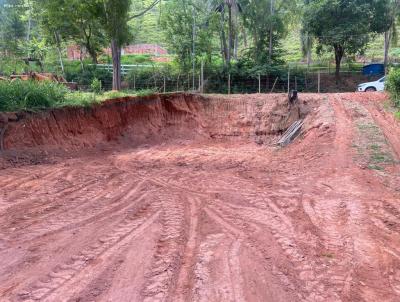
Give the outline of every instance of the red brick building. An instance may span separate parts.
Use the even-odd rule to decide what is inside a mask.
[[[122,54],[133,54],[142,55],[144,54],[154,56],[156,61],[160,61],[156,57],[168,55],[168,51],[164,48],[156,44],[136,44],[134,45],[128,45],[122,49]],[[72,45],[67,48],[67,55],[69,60],[79,60],[81,55],[80,47],[76,45]],[[104,53],[111,55],[110,47],[106,49],[104,49]],[[86,51],[83,51],[82,54],[83,57],[87,57]]]

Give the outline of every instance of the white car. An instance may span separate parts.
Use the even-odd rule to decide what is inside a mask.
[[[363,83],[359,85],[357,91],[360,92],[367,92],[380,91],[384,91],[385,87],[385,77],[382,78],[376,81],[372,82]]]

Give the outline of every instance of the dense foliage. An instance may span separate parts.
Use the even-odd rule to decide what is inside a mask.
[[[0,81],[0,111],[17,111],[29,109],[33,110],[45,108],[54,107],[66,101],[66,97],[68,90],[65,86],[50,82],[44,82],[22,81],[16,80],[18,81]]]
[[[385,32],[390,21],[388,17],[390,9],[389,1],[385,0],[349,0],[345,1],[339,0],[310,0],[306,6],[304,18],[303,20],[305,31],[315,37],[319,44],[319,49],[326,45],[334,51],[336,66],[336,75],[339,79],[340,65],[345,54],[352,55],[363,52],[370,38],[370,34]]]
[[[0,63],[0,74],[33,70],[62,73],[66,78],[89,86],[94,79],[99,79],[104,87],[109,78],[86,64],[85,53],[89,55],[92,63],[108,63],[113,65],[113,89],[120,89],[122,77],[121,64],[142,64],[157,65],[162,73],[169,72],[171,77],[192,73],[197,75],[203,64],[212,79],[225,78],[228,73],[237,78],[244,76],[273,75],[283,72],[284,67],[278,72],[278,66],[286,65],[288,60],[312,62],[315,53],[329,61],[335,57],[338,75],[344,57],[350,62],[355,54],[363,54],[369,41],[380,44],[382,57],[388,55],[390,46],[395,44],[400,0],[295,0],[291,1],[279,0],[122,0],[69,0],[0,0],[0,53],[4,59]],[[174,62],[166,64],[152,63],[149,56],[122,56],[121,49],[125,44],[144,43],[155,43],[167,47]],[[66,61],[66,47],[71,44],[79,46],[82,51],[82,62],[72,63]],[[104,53],[104,48],[110,48],[111,52],[107,57]],[[380,41],[374,38],[377,34],[381,35]],[[291,49],[296,49],[297,53],[293,55]]]
[[[398,107],[400,107],[400,68],[392,68],[387,76],[386,83],[385,83],[387,91],[388,91],[394,104]]]

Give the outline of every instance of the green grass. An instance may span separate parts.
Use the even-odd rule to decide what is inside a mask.
[[[63,85],[51,82],[44,82],[22,81],[17,80],[12,82],[8,81],[0,81],[0,111],[11,111],[32,110],[36,110],[44,108],[56,107],[58,104],[66,101],[66,96],[68,93],[68,89]]]
[[[383,167],[376,165],[370,165],[369,164],[368,169],[380,171],[383,171],[384,169]]]
[[[85,107],[100,103],[108,99],[118,98],[128,96],[143,96],[153,94],[154,90],[149,90],[131,91],[131,90],[116,92],[114,91],[97,94],[90,92],[76,92],[68,90],[64,85],[52,82],[17,81],[0,81],[0,111],[6,112],[21,111],[25,110],[36,111],[48,108],[57,108],[67,106],[81,106]]]
[[[363,139],[365,142],[359,144],[361,145],[356,145],[359,155],[365,157],[369,169],[376,170],[384,170],[384,164],[392,164],[395,162],[393,157],[388,148],[386,140],[383,135],[378,126],[372,123],[358,123],[357,126]]]
[[[144,96],[153,94],[156,92],[153,90],[140,90],[136,91],[130,90],[126,90],[122,91],[111,91],[105,92],[101,94],[96,94],[92,92],[70,92],[67,94],[65,102],[59,103],[57,107],[72,106],[78,106],[87,107],[98,104],[104,101],[111,99],[126,97],[131,96]]]

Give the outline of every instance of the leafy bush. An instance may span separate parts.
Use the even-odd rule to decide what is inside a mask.
[[[128,54],[130,55],[122,55],[121,59],[121,63],[124,64],[143,64],[147,63],[148,64],[152,64],[151,56],[149,55],[134,55]]]
[[[387,77],[385,85],[386,85],[386,88],[390,95],[392,100],[395,105],[396,106],[400,107],[400,68],[392,68],[389,73]]]
[[[96,66],[90,65],[86,65],[83,70],[79,62],[73,62],[75,63],[65,67],[65,76],[68,82],[75,82],[81,85],[90,86],[95,78],[101,81],[103,87],[105,87],[112,82],[112,73],[108,72],[107,70],[96,68]]]
[[[121,64],[131,65],[132,64],[153,64],[152,58],[151,55],[147,54],[127,54],[121,56]],[[112,59],[110,55],[101,55],[99,58],[99,62],[105,64],[112,64]]]
[[[96,78],[94,78],[91,84],[91,89],[94,93],[101,94],[102,90],[102,84],[100,80]]]
[[[144,90],[134,91],[130,90],[120,91],[109,91],[97,96],[92,92],[73,92],[69,90],[64,85],[52,82],[46,82],[24,81],[16,80],[18,81],[0,81],[0,112],[7,112],[27,110],[37,110],[49,108],[69,106],[82,106],[87,107],[101,102],[108,99],[118,98],[128,96],[143,96],[152,94],[155,90]]]
[[[16,81],[0,81],[0,111],[5,111],[34,110],[56,106],[61,103],[65,102],[68,89],[63,85],[52,82],[45,82],[23,81],[18,80]]]
[[[56,105],[60,107],[67,106],[69,106],[88,107],[92,105],[96,104],[100,102],[100,100],[96,98],[96,95],[90,92],[71,92],[66,95],[65,101]]]

